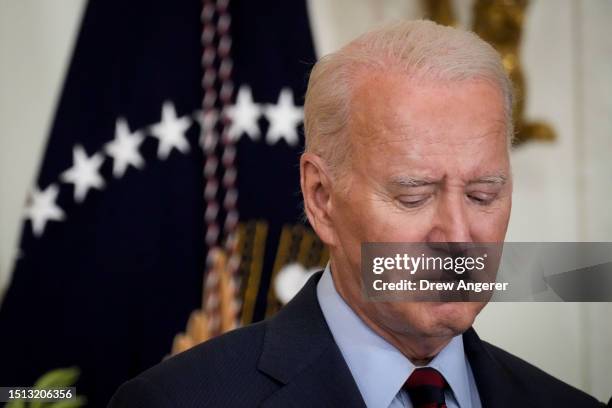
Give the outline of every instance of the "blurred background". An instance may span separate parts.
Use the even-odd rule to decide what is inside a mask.
[[[301,109],[308,71],[318,56],[332,52],[359,34],[387,20],[425,18],[472,29],[497,47],[522,96],[518,115],[520,143],[513,149],[514,201],[507,241],[612,241],[612,28],[611,0],[315,0],[290,2],[203,1],[156,2],[0,0],[0,385],[29,385],[53,369],[76,367],[64,380],[74,382],[92,406],[103,406],[118,385],[164,357],[231,328],[270,316],[297,290],[311,269],[325,263],[327,252],[300,220],[297,163],[302,144]],[[568,383],[606,401],[612,391],[612,305],[607,303],[497,303],[488,305],[475,323],[481,337],[523,358]]]

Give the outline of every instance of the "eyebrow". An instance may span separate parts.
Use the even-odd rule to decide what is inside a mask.
[[[393,178],[389,184],[400,187],[417,187],[440,184],[443,180],[437,180],[425,177],[426,178],[421,178],[405,176],[399,176]],[[507,181],[507,177],[503,175],[493,175],[489,176],[485,176],[471,181],[467,184],[487,184],[504,185]]]
[[[507,181],[507,177],[503,175],[494,175],[492,176],[487,176],[479,178],[475,180],[470,181],[468,184],[489,184],[504,185]]]
[[[399,176],[392,179],[390,184],[400,187],[417,187],[438,184],[440,183],[440,180],[434,180],[430,178],[420,178],[403,176]]]

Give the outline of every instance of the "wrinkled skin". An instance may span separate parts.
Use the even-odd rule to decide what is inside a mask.
[[[449,83],[422,82],[417,84],[398,74],[366,73],[357,78],[350,106],[351,113],[346,135],[350,143],[350,154],[341,176],[333,178],[325,161],[315,154],[307,152],[301,157],[301,182],[307,216],[316,233],[330,248],[332,274],[337,291],[363,321],[417,364],[429,361],[456,335],[468,329],[486,303],[470,302],[370,302],[362,296],[360,272],[360,246],[362,242],[503,242],[510,216],[512,187],[503,100],[500,90],[488,82],[475,80]]]

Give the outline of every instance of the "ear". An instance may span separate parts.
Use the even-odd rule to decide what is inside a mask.
[[[334,246],[335,242],[335,234],[331,216],[332,203],[331,196],[331,179],[328,174],[327,167],[324,161],[320,157],[315,154],[307,152],[302,155],[300,161],[300,181],[304,202],[305,213],[311,225],[321,240],[329,246]]]

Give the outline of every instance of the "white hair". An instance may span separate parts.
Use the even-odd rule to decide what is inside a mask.
[[[334,175],[347,161],[350,150],[350,142],[345,135],[350,113],[349,109],[357,74],[366,70],[370,72],[400,72],[411,80],[459,81],[476,79],[487,81],[500,89],[503,96],[509,144],[513,134],[512,116],[513,96],[512,84],[505,71],[498,53],[493,47],[471,32],[440,25],[425,19],[388,24],[362,35],[339,50],[322,58],[316,63],[311,72],[304,105],[305,151],[315,153],[324,159]]]

